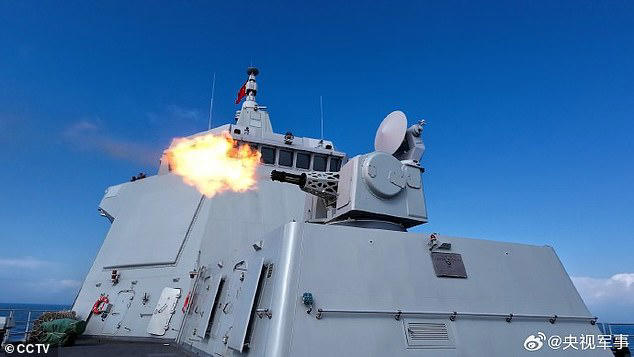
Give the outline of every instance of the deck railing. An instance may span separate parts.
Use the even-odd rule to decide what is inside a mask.
[[[604,323],[598,322],[597,324],[602,332],[603,333],[608,335],[612,335],[612,336],[621,334],[627,336],[629,343],[630,348],[634,347],[634,323]]]
[[[25,342],[28,338],[29,334],[32,330],[34,321],[46,312],[55,311],[64,311],[63,307],[56,309],[48,309],[44,310],[40,309],[0,308],[0,316],[10,317],[13,321],[15,326],[9,330],[4,342]],[[596,324],[604,334],[613,335],[622,334],[628,336],[630,346],[634,346],[634,323],[613,323],[597,322]]]
[[[15,325],[14,327],[7,331],[5,342],[25,342],[28,338],[28,336],[32,329],[34,321],[42,315],[43,313],[51,311],[61,311],[64,309],[60,307],[59,309],[45,309],[47,310],[35,309],[9,308],[0,308],[0,316],[10,317]]]

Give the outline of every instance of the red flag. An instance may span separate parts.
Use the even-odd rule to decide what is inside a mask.
[[[246,86],[247,82],[246,81],[240,89],[237,95],[237,100],[236,98],[235,104],[239,104],[242,99],[246,94]]]

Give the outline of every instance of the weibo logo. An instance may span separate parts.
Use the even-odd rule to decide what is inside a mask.
[[[527,337],[523,344],[524,348],[528,351],[535,351],[540,350],[543,346],[544,342],[546,338],[545,334],[543,332],[539,332],[535,335],[531,335]]]

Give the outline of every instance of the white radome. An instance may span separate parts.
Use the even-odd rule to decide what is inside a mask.
[[[403,141],[407,130],[407,120],[405,114],[401,111],[396,110],[387,115],[378,128],[376,133],[374,146],[376,151],[384,152],[392,155],[399,147]]]

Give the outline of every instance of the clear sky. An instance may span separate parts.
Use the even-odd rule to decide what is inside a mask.
[[[438,1],[418,2],[268,2],[120,1],[1,1],[0,10],[0,240],[0,302],[71,303],[110,225],[97,214],[97,205],[107,186],[125,181],[140,171],[155,174],[159,154],[174,138],[206,129],[212,73],[217,72],[214,125],[231,122],[237,106],[233,102],[249,64],[260,67],[258,102],[269,107],[275,131],[319,137],[319,95],[324,95],[325,136],[351,156],[371,150],[376,127],[388,112],[401,108],[412,121],[426,118],[424,176],[430,222],[421,229],[427,232],[553,246],[593,312],[609,320],[634,320],[634,196],[633,133],[634,101],[634,3],[625,1],[519,1],[505,2]]]

